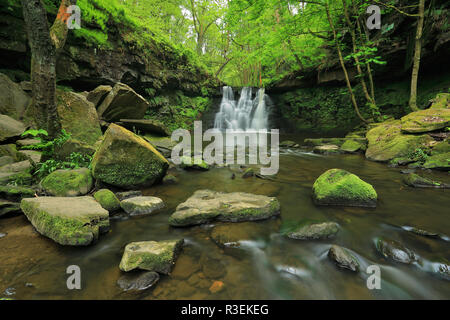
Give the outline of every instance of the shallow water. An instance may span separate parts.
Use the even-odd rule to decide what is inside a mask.
[[[280,158],[280,170],[274,181],[255,178],[242,179],[237,168],[215,168],[207,172],[175,171],[180,183],[176,185],[163,185],[148,189],[143,193],[163,198],[167,208],[154,216],[112,220],[112,230],[92,246],[85,248],[72,248],[62,247],[37,234],[23,216],[0,220],[0,231],[8,234],[0,240],[0,296],[18,299],[294,299],[450,299],[450,282],[425,271],[428,262],[445,262],[450,260],[450,242],[417,236],[404,230],[400,226],[413,226],[450,236],[449,190],[436,189],[413,189],[403,185],[401,170],[365,160],[362,155],[319,156],[306,152],[284,149]],[[267,221],[230,225],[230,233],[249,235],[239,248],[221,248],[209,238],[214,224],[187,228],[170,228],[167,221],[170,214],[196,190],[203,188],[226,192],[241,191],[277,197],[281,203],[281,217]],[[122,293],[116,283],[121,274],[118,267],[124,246],[131,241],[162,240],[184,237],[186,243],[171,276],[162,276],[157,286],[139,294]],[[329,168],[342,168],[356,174],[374,186],[379,196],[378,208],[374,209],[315,206],[311,199],[311,188],[316,178]],[[305,219],[336,221],[342,227],[336,239],[325,241],[301,241],[284,238],[279,233]],[[424,265],[402,265],[384,259],[374,250],[374,237],[383,236],[400,241],[407,247],[413,250],[425,261]],[[349,248],[360,259],[362,272],[356,274],[338,269],[326,256],[331,243]],[[70,265],[79,265],[82,273],[82,290],[69,291],[66,286],[66,268]],[[381,266],[382,290],[369,290],[366,285],[366,267],[375,264]],[[223,290],[213,294],[208,290],[215,281],[223,281]],[[446,173],[433,172],[435,179],[448,182],[450,176]],[[236,179],[230,179],[234,171]]]

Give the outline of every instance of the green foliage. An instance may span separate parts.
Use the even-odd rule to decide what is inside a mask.
[[[418,148],[416,149],[408,155],[408,158],[421,163],[422,164],[424,164],[428,159],[429,158],[429,154],[421,148]]]
[[[42,163],[39,163],[34,173],[34,175],[41,179],[53,172],[60,169],[66,169],[64,170],[73,169],[86,168],[90,168],[91,163],[92,161],[92,157],[78,153],[74,153],[69,154],[71,155],[64,161],[54,159],[50,159]]]
[[[23,150],[31,150],[42,151],[43,156],[49,157],[53,157],[54,153],[55,147],[60,147],[72,136],[63,129],[60,134],[53,140],[47,140],[48,135],[47,131],[42,129],[37,130],[29,130],[23,133],[21,137],[32,136],[41,141],[36,144],[22,147]]]

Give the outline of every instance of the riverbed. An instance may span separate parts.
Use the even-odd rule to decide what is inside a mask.
[[[83,248],[63,247],[38,234],[24,216],[0,220],[0,233],[7,233],[0,241],[0,297],[16,299],[450,299],[450,282],[435,275],[429,268],[432,262],[450,263],[450,243],[448,238],[427,238],[409,232],[402,227],[411,226],[450,236],[450,204],[449,189],[416,189],[403,185],[401,168],[391,168],[384,164],[367,161],[363,155],[345,155],[323,156],[301,149],[282,149],[280,159],[280,171],[273,180],[263,180],[256,177],[242,179],[239,167],[214,168],[205,172],[179,170],[175,172],[179,182],[175,185],[161,185],[145,190],[143,194],[160,197],[167,207],[156,215],[144,217],[127,217],[120,214],[111,219],[111,231],[92,246]],[[260,222],[228,224],[219,223],[187,228],[171,228],[167,220],[178,205],[200,188],[226,192],[239,191],[277,197],[281,204],[281,217]],[[122,292],[116,283],[122,274],[118,267],[125,245],[134,241],[163,240],[185,238],[185,245],[170,276],[161,276],[161,280],[152,288],[137,294]],[[322,173],[331,168],[347,169],[375,187],[379,197],[377,209],[315,206],[311,199],[312,185]],[[283,231],[305,220],[337,222],[342,228],[335,239],[323,241],[308,241],[292,240],[283,236]],[[420,256],[422,263],[403,265],[385,259],[375,250],[374,239],[381,236],[399,241]],[[328,250],[333,243],[348,248],[361,262],[361,272],[354,273],[337,268],[327,257]],[[239,248],[221,247],[212,240],[211,233],[217,225],[227,229],[228,234],[242,237]],[[68,290],[66,268],[74,264],[81,268],[82,290]],[[378,265],[381,269],[381,290],[368,290],[366,283],[367,277],[366,268],[370,265]],[[430,177],[449,183],[449,175],[445,172],[429,172]],[[210,290],[214,283],[219,284],[220,290]],[[301,142],[301,137],[288,137]]]

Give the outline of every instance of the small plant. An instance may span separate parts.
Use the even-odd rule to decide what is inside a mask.
[[[418,148],[409,154],[408,158],[412,159],[413,160],[422,163],[422,164],[426,162],[429,156],[423,149],[419,148]]]
[[[79,153],[73,152],[67,157],[65,161],[58,160],[54,159],[50,159],[44,162],[37,165],[37,170],[33,173],[40,179],[41,179],[53,172],[57,170],[64,169],[64,170],[84,168],[90,168],[92,160],[92,156],[84,155]]]
[[[42,151],[43,155],[51,158],[54,154],[55,147],[59,147],[65,143],[65,142],[72,136],[63,129],[58,137],[53,140],[47,140],[48,134],[46,130],[40,129],[38,130],[31,130],[25,131],[22,135],[22,137],[32,136],[41,142],[31,145],[22,147],[23,150],[31,150]]]

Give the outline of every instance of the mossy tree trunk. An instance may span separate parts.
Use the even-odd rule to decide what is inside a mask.
[[[417,87],[420,64],[422,44],[422,40],[424,20],[424,14],[425,0],[419,0],[419,10],[417,30],[415,40],[415,47],[414,60],[412,72],[411,83],[411,88],[409,106],[414,111],[418,111],[417,102]]]
[[[66,22],[68,16],[67,11],[67,7],[76,3],[76,0],[62,0],[57,17],[51,29],[48,23],[46,10],[41,0],[22,0],[23,13],[27,31],[28,39],[32,54],[31,67],[31,75],[33,95],[32,102],[28,114],[32,117],[37,127],[47,130],[50,137],[56,137],[61,130],[61,123],[57,111],[57,107],[55,94],[56,88],[56,61],[58,52],[63,48],[66,40],[68,29]]]

